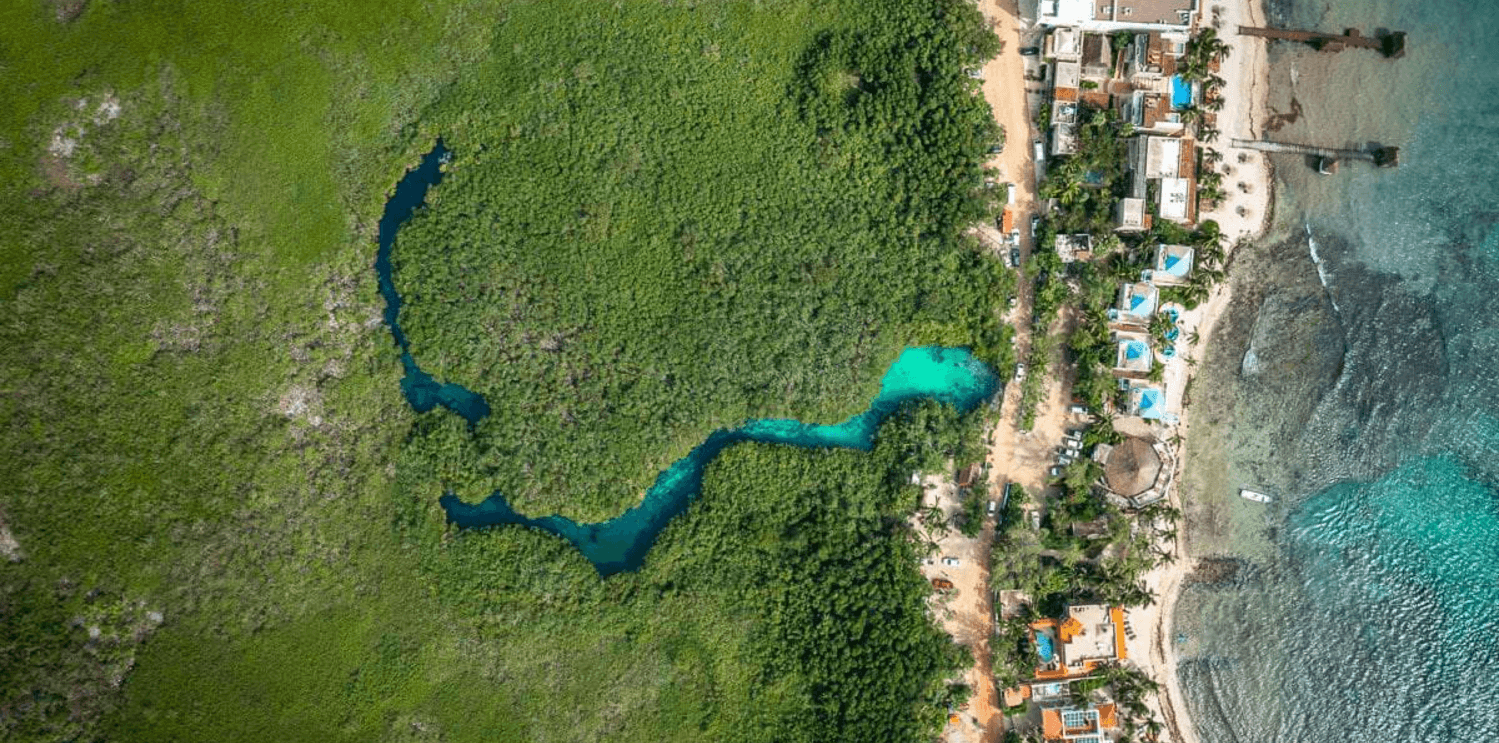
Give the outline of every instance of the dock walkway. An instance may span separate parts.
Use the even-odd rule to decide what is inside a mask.
[[[1330,160],[1360,160],[1370,162],[1381,167],[1392,167],[1398,164],[1398,147],[1375,147],[1364,149],[1338,149],[1291,143],[1256,140],[1233,139],[1230,144],[1234,147],[1276,153],[1300,154],[1324,158]]]
[[[1387,58],[1399,58],[1404,55],[1406,34],[1402,32],[1383,32],[1374,37],[1365,36],[1357,29],[1347,29],[1341,35],[1310,31],[1279,29],[1260,27],[1238,26],[1238,33],[1242,35],[1293,41],[1307,44],[1320,51],[1336,52],[1348,47],[1368,49],[1378,51]]]

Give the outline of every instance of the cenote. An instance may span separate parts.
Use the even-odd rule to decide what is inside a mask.
[[[517,524],[560,536],[572,544],[604,575],[638,569],[656,538],[671,519],[684,511],[701,487],[706,466],[726,447],[746,441],[813,447],[836,447],[870,451],[880,424],[905,402],[930,398],[967,412],[994,393],[999,384],[993,372],[966,349],[929,346],[905,349],[882,378],[881,391],[866,411],[834,425],[809,424],[787,419],[758,419],[735,428],[715,430],[705,441],[660,474],[639,505],[608,521],[582,524],[557,515],[531,519],[514,511],[498,491],[477,505],[465,503],[449,492],[439,499],[449,520],[464,529]],[[439,141],[420,163],[402,178],[388,202],[379,225],[379,249],[376,262],[379,289],[386,302],[385,319],[401,352],[404,375],[401,383],[404,395],[415,410],[422,413],[439,405],[453,411],[473,425],[491,413],[483,397],[455,383],[440,383],[418,367],[398,322],[401,300],[395,288],[390,257],[397,230],[423,204],[428,189],[442,180],[441,166],[449,153]]]

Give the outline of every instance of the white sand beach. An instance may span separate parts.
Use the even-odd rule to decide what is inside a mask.
[[[1200,25],[1214,27],[1231,51],[1218,73],[1223,79],[1224,106],[1217,119],[1221,139],[1208,145],[1225,154],[1219,170],[1224,173],[1225,201],[1200,216],[1217,221],[1229,245],[1261,237],[1268,230],[1272,216],[1272,174],[1266,154],[1230,146],[1231,139],[1258,139],[1267,114],[1268,62],[1265,39],[1239,36],[1234,31],[1239,25],[1264,26],[1264,13],[1259,0],[1237,0],[1205,4]],[[1155,604],[1129,613],[1143,631],[1137,638],[1143,653],[1131,653],[1143,669],[1162,684],[1162,693],[1154,700],[1171,742],[1199,743],[1178,678],[1175,655],[1170,649],[1175,637],[1174,615],[1180,587],[1195,565],[1195,559],[1177,539],[1175,561],[1152,572],[1146,579],[1156,596]],[[1182,356],[1199,360],[1231,298],[1229,282],[1221,282],[1201,305],[1183,314],[1180,323],[1184,338],[1196,338]],[[1180,403],[1191,365],[1180,363],[1183,373],[1173,388],[1182,414],[1173,434],[1183,441],[1190,436],[1190,405]],[[1179,445],[1172,504],[1180,509],[1182,472],[1188,465],[1185,447]]]

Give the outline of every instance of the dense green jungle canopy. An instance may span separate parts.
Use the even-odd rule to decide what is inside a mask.
[[[1000,290],[1001,267],[958,239],[961,227],[982,217],[979,164],[996,131],[986,105],[961,70],[976,59],[939,7],[894,3],[883,24],[822,29],[791,23],[767,29],[759,13],[674,14],[658,23],[627,25],[607,16],[506,38],[495,54],[447,93],[433,114],[458,157],[428,210],[402,231],[395,250],[396,284],[407,301],[401,317],[419,364],[436,376],[483,394],[498,411],[478,427],[477,448],[482,464],[447,483],[471,501],[499,488],[522,513],[602,520],[634,503],[660,471],[716,429],[764,416],[833,423],[867,407],[887,366],[904,346],[933,343],[970,346],[997,358],[1001,331],[990,301]],[[539,5],[511,18],[516,27],[535,29],[554,11]]]
[[[446,525],[435,499],[448,487],[473,500],[498,487],[528,511],[607,517],[637,499],[657,470],[718,426],[764,414],[831,422],[864,408],[901,346],[922,343],[971,345],[992,360],[1005,344],[990,298],[1007,290],[1004,274],[961,235],[984,208],[978,163],[995,130],[963,70],[994,44],[967,2],[838,2],[235,2],[34,0],[1,6],[0,213],[0,462],[0,534],[15,537],[0,564],[0,741],[919,740],[940,722],[958,650],[929,622],[905,515],[916,505],[908,475],[968,446],[976,422],[930,404],[910,407],[886,425],[874,453],[738,446],[712,466],[700,500],[666,532],[642,571],[603,580],[563,541],[516,528],[460,533]],[[416,357],[439,377],[486,393],[495,413],[470,434],[450,413],[413,414],[399,393],[400,368],[374,285],[374,230],[387,188],[440,135],[458,152],[450,175],[396,248]]]

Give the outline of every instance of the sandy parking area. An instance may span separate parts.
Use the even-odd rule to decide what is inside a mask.
[[[1034,212],[1035,191],[1034,170],[1031,158],[1031,142],[1034,135],[1025,92],[1025,60],[1018,52],[1022,45],[1020,22],[1015,0],[978,0],[978,9],[992,25],[1002,44],[1001,52],[982,68],[982,90],[1006,136],[1004,149],[987,164],[997,170],[1001,181],[1010,183],[1017,188],[1015,210],[1018,217]],[[1028,230],[1022,228],[1022,233],[1029,239]]]
[[[983,531],[975,538],[964,537],[957,529],[955,517],[961,509],[956,486],[948,473],[943,475],[927,475],[923,481],[923,509],[934,504],[942,509],[949,527],[946,533],[928,534],[938,545],[938,550],[922,568],[923,575],[929,579],[946,579],[954,584],[954,590],[933,597],[933,609],[942,626],[956,641],[972,650],[977,663],[967,671],[965,680],[974,691],[967,709],[960,712],[957,723],[948,725],[943,736],[947,741],[975,743],[999,739],[990,731],[997,730],[1000,718],[997,693],[992,682],[989,663],[989,638],[993,635],[992,611],[989,593],[989,546],[992,542],[992,522],[987,520]],[[959,565],[944,565],[944,559],[956,559]]]

